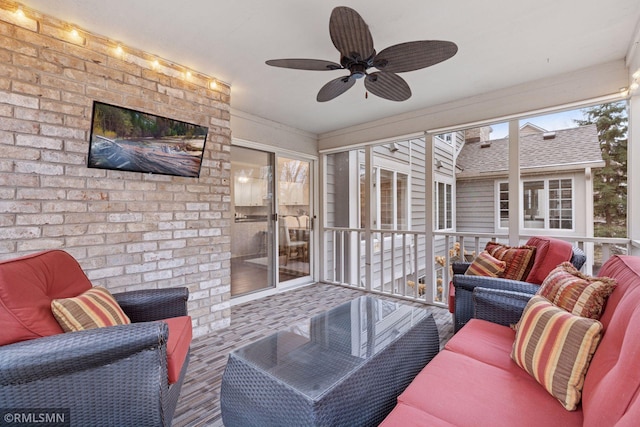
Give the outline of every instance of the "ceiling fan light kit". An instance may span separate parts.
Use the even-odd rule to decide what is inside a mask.
[[[268,65],[291,69],[321,71],[348,70],[350,74],[330,81],[321,88],[317,96],[317,102],[329,101],[344,93],[355,84],[356,80],[363,78],[365,87],[370,93],[385,99],[395,101],[405,101],[411,97],[411,91],[406,81],[396,73],[408,72],[428,67],[449,59],[457,53],[458,47],[454,42],[434,40],[405,42],[391,46],[376,54],[373,44],[373,39],[365,20],[354,10],[347,7],[335,7],[332,12],[329,23],[330,36],[335,47],[340,53],[340,63],[315,59],[278,59],[265,61]],[[368,72],[369,68],[375,68],[379,71]]]

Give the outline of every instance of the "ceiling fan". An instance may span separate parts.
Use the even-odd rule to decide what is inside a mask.
[[[394,101],[403,101],[411,98],[411,91],[406,81],[396,73],[406,72],[428,67],[449,59],[457,53],[458,47],[454,42],[434,40],[407,42],[391,46],[376,54],[373,44],[373,39],[367,24],[356,11],[348,7],[335,7],[331,14],[329,24],[331,40],[341,56],[340,64],[330,61],[315,59],[278,59],[265,61],[268,65],[292,69],[326,71],[345,69],[351,74],[330,81],[321,88],[317,96],[317,102],[325,102],[333,99],[342,94],[352,87],[358,79],[364,78],[365,88],[373,94],[382,98]],[[370,73],[366,71],[372,67],[379,70]]]

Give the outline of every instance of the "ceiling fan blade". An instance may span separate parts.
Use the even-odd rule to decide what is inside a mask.
[[[329,25],[331,39],[334,45],[344,58],[366,60],[375,54],[372,36],[366,23],[360,15],[354,10],[348,7],[335,7],[331,14]]]
[[[341,69],[343,68],[341,65],[334,62],[314,59],[277,59],[273,60],[267,60],[265,64],[273,66],[285,68],[305,70],[322,71]]]
[[[318,93],[317,98],[317,102],[325,102],[333,99],[345,92],[355,84],[356,80],[355,78],[351,78],[351,76],[345,76],[332,80],[323,86]]]
[[[396,101],[403,101],[409,99],[411,96],[411,91],[406,81],[396,74],[388,72],[375,72],[367,75],[364,82],[366,89],[376,96],[389,100]]]
[[[431,66],[450,58],[457,53],[458,48],[455,43],[447,41],[429,40],[431,41],[416,41],[403,43],[391,46],[378,53],[374,59],[373,66],[382,71],[397,73],[411,71]]]

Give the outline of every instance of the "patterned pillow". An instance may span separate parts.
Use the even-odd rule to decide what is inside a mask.
[[[511,356],[514,361],[535,379],[568,410],[575,410],[581,399],[581,394],[585,376],[592,357],[601,339],[603,327],[599,321],[574,315],[554,305],[541,296],[534,296],[528,303],[519,322],[516,326],[516,335]]]
[[[511,247],[506,245],[490,241],[486,245],[485,250],[495,258],[506,262],[506,267],[502,277],[508,279],[522,281],[527,277],[533,265],[536,248],[532,246]]]
[[[495,277],[501,277],[506,267],[506,263],[497,259],[490,255],[487,251],[483,251],[476,257],[466,271],[464,275],[471,275]]]
[[[109,291],[101,287],[94,287],[74,298],[56,299],[52,300],[51,305],[52,311],[54,316],[64,331],[69,332],[108,326],[127,324],[131,323],[130,320],[122,310]]]
[[[549,273],[537,293],[559,307],[579,316],[595,319],[599,319],[607,299],[616,286],[616,280],[606,277],[592,277],[582,274],[569,262],[564,262]]]

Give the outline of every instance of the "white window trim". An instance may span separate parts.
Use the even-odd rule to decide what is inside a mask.
[[[575,180],[573,176],[565,175],[567,176],[531,178],[521,178],[519,182],[521,197],[524,191],[524,182],[543,181],[546,201],[546,207],[544,224],[544,228],[525,228],[522,212],[519,213],[519,226],[520,230],[533,232],[541,230],[559,232],[570,232],[575,231],[576,221],[576,195]],[[572,226],[570,229],[558,228],[549,228],[550,217],[549,212],[549,204],[550,200],[549,195],[549,181],[560,181],[567,179],[571,181],[571,198],[572,202],[571,215]],[[494,187],[494,204],[495,226],[496,230],[501,231],[505,231],[509,228],[501,226],[500,209],[500,184],[508,184],[508,180],[496,180]]]
[[[495,193],[494,200],[495,222],[495,229],[498,230],[504,231],[508,230],[508,226],[504,228],[501,224],[501,217],[500,212],[501,214],[500,201],[501,203],[500,196],[500,188],[501,184],[508,184],[508,180],[501,180],[495,182],[495,189],[494,187]]]
[[[434,206],[434,229],[438,231],[454,231],[455,227],[455,204],[453,198],[455,194],[455,185],[454,181],[451,177],[438,174],[435,178],[434,183],[434,200],[433,198]],[[451,227],[447,228],[447,227],[440,229],[438,227],[439,216],[438,215],[439,209],[438,202],[439,200],[437,187],[439,183],[451,186],[451,209],[450,213]],[[445,220],[446,223],[446,217]]]
[[[452,146],[455,140],[455,136],[454,135],[455,132],[452,131],[450,132],[441,133],[435,136],[436,139],[441,142],[448,145],[448,146]],[[446,136],[443,139],[442,136]],[[445,139],[447,138],[447,135],[449,139]]]
[[[371,228],[377,230],[381,229],[379,220],[381,216],[380,195],[380,170],[384,170],[393,173],[393,193],[397,195],[397,173],[407,176],[407,193],[405,209],[407,216],[406,220],[407,224],[407,230],[411,230],[411,188],[411,170],[409,166],[403,165],[393,164],[387,161],[374,164],[373,169],[376,170],[374,183],[375,195],[372,195],[372,200],[375,204],[376,216],[375,218],[376,224],[372,224]],[[394,197],[394,227],[384,231],[397,231],[398,222],[397,217],[397,197]],[[358,211],[361,212],[360,202],[361,198],[360,189],[358,185],[359,190],[358,197]],[[359,170],[364,167],[362,163],[358,165]],[[391,168],[387,166],[395,166]],[[369,172],[373,174],[373,170]]]

